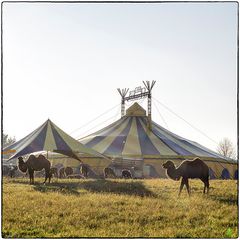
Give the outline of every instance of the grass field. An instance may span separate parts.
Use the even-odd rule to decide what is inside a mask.
[[[238,238],[238,201],[236,180],[210,180],[210,196],[203,196],[202,191],[203,184],[198,180],[190,180],[192,195],[189,199],[185,187],[182,194],[178,199],[178,190],[180,182],[165,179],[151,180],[75,180],[71,179],[55,180],[50,184],[42,185],[42,179],[36,179],[36,185],[29,185],[29,179],[9,179],[3,178],[2,209],[2,238],[40,238],[45,237],[49,238],[76,237],[129,237],[190,238]]]

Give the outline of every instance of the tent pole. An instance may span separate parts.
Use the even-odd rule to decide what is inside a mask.
[[[48,150],[47,152],[47,160],[48,158]]]

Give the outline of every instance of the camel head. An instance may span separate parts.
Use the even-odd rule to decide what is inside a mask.
[[[163,166],[164,169],[165,167],[167,176],[173,180],[177,181],[179,180],[181,176],[180,177],[179,172],[176,168],[173,162],[172,161],[168,161],[164,163],[163,163],[162,167]]]
[[[18,165],[19,169],[23,172],[26,172],[28,168],[27,167],[26,163],[24,162],[22,157],[20,157],[18,158],[19,162],[18,160]]]
[[[175,166],[173,162],[172,161],[168,161],[162,164],[163,168],[168,169],[174,168],[175,170]]]

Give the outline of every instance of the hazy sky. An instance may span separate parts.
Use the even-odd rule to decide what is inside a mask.
[[[236,115],[237,71],[237,3],[205,3],[172,3],[122,4],[110,3],[105,4],[81,3],[56,4],[44,3],[3,3],[3,131],[19,140],[39,126],[49,118],[62,129],[76,138],[82,137],[120,118],[120,105],[121,99],[116,89],[126,87],[132,89],[142,84],[142,80],[156,80],[157,82],[153,90],[153,102],[152,117],[154,121],[173,132],[188,139],[196,141],[209,148],[215,150],[216,144],[189,126],[158,103],[159,101],[206,134],[216,142],[227,136],[236,146],[237,138]],[[90,121],[112,107],[111,111],[92,122]],[[146,110],[146,100],[141,103]],[[78,129],[89,122],[84,128]]]

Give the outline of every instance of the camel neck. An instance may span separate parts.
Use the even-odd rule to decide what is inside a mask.
[[[170,167],[172,168],[168,168],[167,171],[168,176],[172,179],[175,180],[179,178],[179,173],[178,169],[174,168],[176,167]]]

